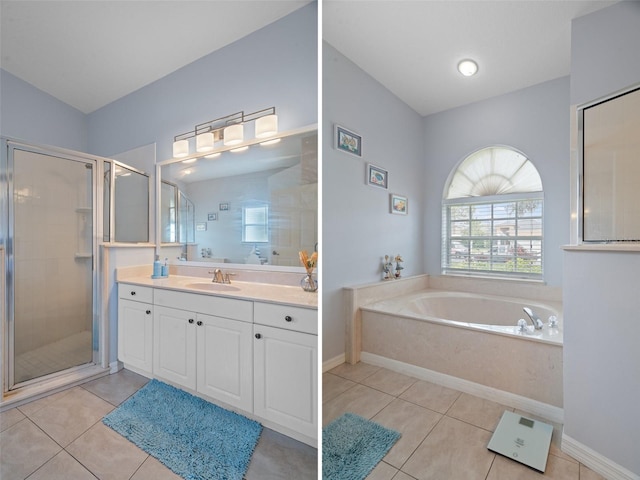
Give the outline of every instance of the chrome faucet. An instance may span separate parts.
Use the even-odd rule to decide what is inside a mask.
[[[230,272],[224,273],[221,269],[217,268],[213,271],[214,272],[209,271],[210,274],[213,274],[213,277],[212,282],[214,283],[231,284],[231,280],[230,277],[235,274],[233,273],[228,273]]]
[[[524,307],[523,310],[529,318],[535,329],[538,330],[542,329],[544,325],[542,321],[536,313],[532,311],[532,309],[528,307]]]

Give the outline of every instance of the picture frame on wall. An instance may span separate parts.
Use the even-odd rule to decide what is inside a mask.
[[[207,224],[204,222],[200,223],[196,223],[196,231],[206,231],[207,229]]]
[[[408,215],[408,198],[404,196],[392,193],[390,196],[390,213],[395,214],[404,215]]]
[[[367,164],[366,169],[366,181],[367,185],[381,188],[386,189],[388,188],[388,171],[380,167],[376,166],[372,164]]]
[[[208,221],[217,221],[217,213],[208,213],[207,218]]]
[[[230,207],[228,202],[224,202],[219,204],[219,210],[222,211],[229,211]]]
[[[362,137],[356,133],[336,124],[334,126],[334,147],[338,150],[358,157],[362,157]]]

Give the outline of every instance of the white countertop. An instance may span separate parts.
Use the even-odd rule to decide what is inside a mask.
[[[317,309],[318,301],[318,292],[305,292],[300,286],[290,286],[250,282],[234,281],[230,284],[216,284],[207,278],[176,275],[172,275],[167,278],[153,279],[149,276],[137,276],[119,279],[118,282],[142,286],[181,291],[206,295],[212,295],[232,298],[291,305],[304,308]]]

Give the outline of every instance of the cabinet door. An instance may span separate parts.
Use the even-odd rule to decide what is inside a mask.
[[[249,412],[253,410],[252,341],[252,324],[245,322],[207,315],[198,314],[197,321],[197,390],[203,394]]]
[[[153,336],[154,340],[153,359],[153,371],[154,375],[188,388],[195,390],[196,386],[196,336],[197,332],[196,319],[196,314],[190,312],[159,306],[154,306],[154,327]]]
[[[317,412],[317,336],[281,329],[254,324],[254,414],[279,424],[314,439],[317,438],[318,417]]]
[[[152,305],[123,299],[119,299],[118,308],[118,359],[126,365],[140,370],[150,375],[152,371],[152,353],[153,341],[152,334],[153,324]]]

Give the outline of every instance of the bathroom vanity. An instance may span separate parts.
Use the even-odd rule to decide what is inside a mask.
[[[317,403],[317,334],[318,326],[316,294],[305,292],[299,287],[235,281],[232,285],[212,283],[210,279],[175,275],[165,279],[153,280],[147,276],[126,278],[118,283],[118,359],[129,369],[150,378],[157,378],[256,419],[268,427],[316,447],[318,426]]]

